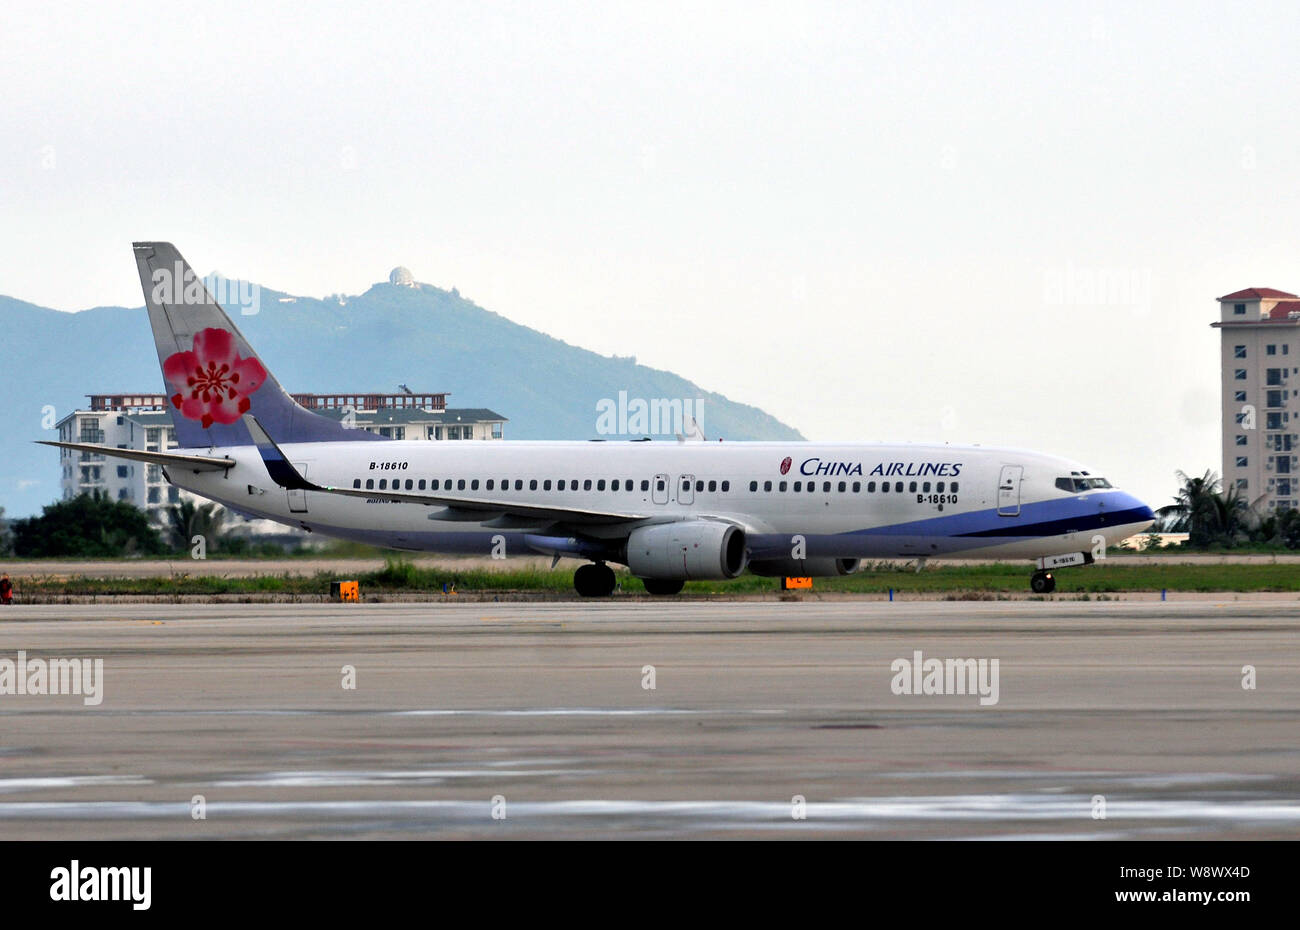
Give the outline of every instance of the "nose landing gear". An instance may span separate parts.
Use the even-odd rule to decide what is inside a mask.
[[[1031,590],[1036,594],[1046,594],[1051,593],[1055,590],[1056,582],[1052,573],[1047,571],[1039,571],[1033,573],[1030,582]]]

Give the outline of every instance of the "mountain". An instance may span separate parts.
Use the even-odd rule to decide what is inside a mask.
[[[397,392],[400,383],[417,392],[448,392],[451,407],[488,407],[507,417],[507,439],[597,439],[599,404],[620,398],[704,400],[699,422],[710,439],[801,439],[800,433],[761,410],[703,390],[681,375],[636,364],[634,358],[606,357],[569,344],[485,310],[457,293],[425,284],[409,286],[380,283],[358,296],[313,299],[261,288],[258,313],[231,316],[287,390],[301,392]],[[9,518],[32,514],[61,494],[56,452],[31,441],[58,437],[46,427],[86,403],[86,394],[164,390],[145,311],[140,308],[102,307],[68,314],[0,295],[0,395],[8,401],[0,409],[0,500]]]

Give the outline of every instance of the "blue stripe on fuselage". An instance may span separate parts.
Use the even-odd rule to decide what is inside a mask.
[[[1002,516],[993,508],[852,531],[860,535],[899,536],[1030,538],[1061,535],[1073,532],[1085,532],[1116,526],[1150,521],[1155,517],[1150,508],[1132,496],[1120,491],[1091,493],[1084,498],[1068,497],[1022,504],[1019,516]]]

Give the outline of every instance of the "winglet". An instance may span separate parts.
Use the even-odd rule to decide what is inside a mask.
[[[290,490],[322,490],[317,486],[307,481],[291,464],[278,446],[253,415],[245,414],[242,418],[272,480],[281,487]]]

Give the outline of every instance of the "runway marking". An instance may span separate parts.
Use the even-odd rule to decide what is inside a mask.
[[[209,818],[274,817],[396,818],[436,827],[482,826],[483,830],[510,827],[578,828],[667,829],[691,831],[781,828],[791,830],[882,828],[894,823],[918,821],[988,823],[1034,821],[1080,821],[1089,819],[1090,795],[970,794],[953,796],[862,798],[806,803],[806,821],[793,821],[790,802],[738,800],[670,801],[590,799],[546,802],[512,801],[509,819],[497,827],[490,821],[488,801],[416,800],[208,801]],[[1118,821],[1152,821],[1205,826],[1231,824],[1300,826],[1300,802],[1272,800],[1112,800],[1108,802],[1106,821],[1088,821],[1099,834]],[[114,820],[190,818],[189,801],[0,802],[0,820]],[[1144,832],[1130,825],[1130,832]]]
[[[307,788],[384,786],[395,785],[435,785],[449,780],[478,778],[483,779],[587,774],[583,769],[537,769],[512,771],[501,768],[482,768],[478,769],[444,769],[409,771],[300,771],[274,772],[226,778],[212,783],[215,787],[303,787]]]
[[[149,779],[139,775],[92,775],[88,776],[44,776],[0,778],[0,793],[9,793],[21,791],[35,791],[56,788],[123,785],[134,786],[149,785],[154,783]]]
[[[204,717],[277,716],[360,716],[501,717],[664,716],[778,716],[790,713],[788,709],[691,709],[655,707],[647,708],[580,708],[443,709],[244,709],[228,710],[180,709],[90,710],[85,713],[99,717],[117,716]],[[25,710],[0,710],[0,717],[29,714]],[[80,711],[73,709],[56,712],[62,717]]]

